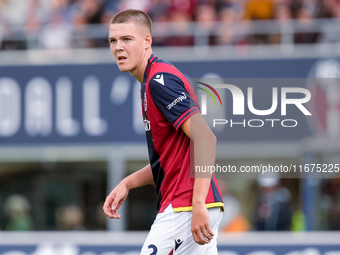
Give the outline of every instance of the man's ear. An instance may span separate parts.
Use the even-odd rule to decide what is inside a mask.
[[[151,48],[152,40],[152,38],[150,34],[148,33],[145,37],[145,49],[147,49]]]

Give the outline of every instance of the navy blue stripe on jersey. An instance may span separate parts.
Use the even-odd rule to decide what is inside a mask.
[[[153,61],[154,62],[155,62],[159,60],[159,58],[153,54],[150,56],[150,60],[149,58],[148,63],[146,69],[144,73],[144,75],[142,84],[145,84],[150,71],[150,69]]]
[[[153,142],[151,130],[147,131],[146,132],[146,137],[148,146],[149,154],[149,159],[154,181],[156,187],[157,201],[157,210],[158,212],[161,206],[162,196],[160,189],[164,179],[165,175],[164,171],[161,166],[160,161],[160,156],[157,152],[156,150]],[[148,120],[147,116],[145,106],[143,102],[142,107],[144,119]],[[145,94],[145,84],[143,84],[141,90],[141,95]],[[142,95],[142,101],[144,98]]]
[[[214,201],[217,202],[223,202],[223,200],[221,196],[220,197],[220,193],[214,181],[214,179],[211,179],[211,186],[213,191]]]
[[[179,128],[188,117],[191,116],[196,113],[200,112],[199,108],[196,106],[193,107],[187,111],[179,118],[177,120],[174,124],[175,125],[173,125],[176,130],[179,129]]]
[[[158,159],[151,165],[154,181],[156,187],[157,201],[157,211],[159,211],[161,206],[162,196],[160,189],[163,182],[165,176],[164,171],[161,166],[160,164],[159,157],[158,153],[154,150],[153,156],[154,155],[158,155]],[[151,159],[150,162],[152,162]]]
[[[160,189],[162,185],[165,175],[160,163],[160,157],[156,150],[152,141],[151,143],[149,139],[153,139],[152,138],[151,134],[147,134],[147,139],[149,151],[149,160],[150,160],[153,177],[156,189],[157,199],[157,211],[159,211],[161,206],[162,196]]]
[[[197,106],[195,102],[191,100],[188,91],[187,91],[183,82],[179,77],[175,75],[170,73],[163,72],[155,74],[149,81],[149,86],[152,98],[154,102],[157,106],[159,110],[163,113],[169,122],[173,125],[178,119],[180,117],[193,106]]]

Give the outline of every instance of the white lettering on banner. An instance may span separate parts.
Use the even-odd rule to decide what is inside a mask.
[[[275,255],[277,254],[272,251],[264,250],[257,250],[259,251],[254,251],[247,254],[248,255]]]
[[[206,116],[204,116],[204,118],[208,124],[212,123],[214,118],[226,118],[227,107],[217,106],[215,104],[210,98],[207,93],[201,90],[199,90],[195,93],[197,94],[197,98],[201,98],[202,101],[199,106],[201,110],[201,114]],[[210,79],[213,79],[214,83],[217,84],[223,84],[224,81],[220,75],[216,73],[210,72],[203,75],[202,78],[203,81],[207,81],[209,83]],[[227,102],[227,94],[228,90],[222,89],[218,91],[218,93],[222,102]],[[225,128],[223,125],[219,125],[215,127],[213,131],[216,135],[223,132],[224,131],[226,127]],[[204,109],[204,106],[206,106],[206,109]],[[203,102],[205,99],[205,103]],[[210,110],[208,113],[208,109]]]
[[[306,103],[311,99],[311,95],[310,91],[304,88],[292,88],[284,87],[282,88],[281,89],[281,115],[286,115],[286,108],[287,104],[294,104],[306,115],[313,115],[301,104]],[[304,98],[296,99],[287,99],[286,97],[287,93],[301,93],[305,95],[305,97]]]
[[[29,81],[26,89],[25,100],[26,98],[25,110],[26,114],[25,115],[25,128],[28,135],[33,136],[41,135],[43,136],[47,136],[51,133],[52,129],[52,90],[51,86],[47,80],[41,77],[36,77]]]
[[[264,121],[260,119],[252,119],[248,121],[248,125],[251,127],[262,127],[264,125]],[[257,125],[253,124],[249,124],[251,123],[255,123],[253,122],[261,123]]]
[[[254,108],[253,103],[253,88],[249,87],[248,90],[248,107],[251,112],[257,115],[269,115],[273,113],[276,110],[278,102],[277,97],[278,93],[277,91],[277,87],[275,87],[273,88],[272,99],[272,105],[270,109],[266,110],[259,110]]]
[[[80,129],[79,122],[72,118],[72,85],[70,79],[66,77],[62,77],[57,80],[56,85],[56,129],[60,135],[65,136],[75,136],[79,133]]]
[[[242,126],[245,127],[245,120],[242,121],[244,122],[239,122],[233,121],[231,118],[230,122],[230,126],[233,127],[233,125],[237,125],[237,124]]]
[[[306,103],[310,100],[311,96],[310,91],[304,88],[300,88],[282,87],[281,90],[281,115],[286,115],[286,108],[287,104],[293,104],[305,115],[311,115],[311,113],[301,104]],[[244,110],[244,95],[241,89],[234,85],[228,84],[218,84],[213,87],[218,88],[224,88],[229,89],[232,95],[233,101],[233,115],[244,115],[245,111]],[[253,89],[250,87],[248,87],[248,98],[247,102],[249,111],[256,115],[269,115],[273,113],[277,109],[278,101],[277,88],[275,87],[273,88],[272,97],[272,105],[270,109],[264,110],[258,110],[254,108],[253,103]],[[287,99],[287,93],[300,93],[305,95],[305,98],[291,99]],[[202,108],[205,109],[202,115],[206,115],[206,100],[201,103],[203,104]]]
[[[244,115],[244,95],[241,89],[234,85],[228,84],[218,84],[220,85],[216,85],[215,88],[225,88],[229,89],[232,95],[233,99],[233,115]]]
[[[84,129],[87,134],[95,136],[99,136],[105,134],[108,128],[108,124],[105,120],[100,118],[100,86],[98,78],[94,76],[89,76],[84,80],[83,89],[83,105],[84,109],[83,116],[83,121]]]
[[[284,120],[276,119],[267,119],[263,120],[259,119],[251,119],[247,121],[245,118],[242,122],[231,119],[227,120],[228,119],[213,119],[212,124],[213,128],[219,125],[225,125],[229,123],[230,123],[229,127],[234,127],[239,124],[239,127],[249,127],[254,128],[263,127],[267,122],[271,122],[271,127],[274,127],[274,121],[281,121],[281,126],[284,127],[295,127],[299,124],[298,123],[295,119],[282,119]],[[258,123],[257,124],[257,125],[254,124]],[[290,125],[287,124],[291,123],[290,124]]]
[[[27,253],[21,251],[17,251],[13,250],[15,251],[4,252],[6,253],[0,254],[3,255],[27,255]]]
[[[14,79],[8,78],[2,78],[0,81],[0,136],[9,137],[15,135],[18,131],[20,127],[21,121],[21,101],[20,103],[21,97],[20,88],[18,84]]]
[[[32,137],[41,136],[47,137],[52,133],[53,125],[53,91],[52,86],[46,78],[38,77],[33,77],[27,84],[24,97],[24,127],[27,134]],[[20,130],[22,123],[21,105],[22,98],[21,93],[21,89],[17,81],[11,78],[0,78],[0,137],[9,137],[14,135]],[[55,98],[55,122],[56,132],[61,136],[75,136],[79,134],[81,128],[79,121],[72,117],[72,81],[67,77],[61,77],[56,81]],[[97,136],[105,134],[108,128],[108,124],[105,120],[100,118],[100,88],[98,79],[93,76],[89,76],[84,80],[83,87],[83,123],[85,132],[91,136]]]
[[[175,99],[172,103],[169,104],[165,107],[169,110],[173,109],[171,108],[173,107],[178,103],[186,99],[187,97],[185,93],[183,92],[181,93],[184,95],[181,95]]]
[[[126,102],[127,98],[129,94],[130,88],[131,87],[129,79],[126,76],[120,75],[113,81],[110,95],[112,103],[116,104],[117,105],[121,105]]]
[[[284,127],[294,127],[298,125],[298,122],[294,119],[284,119],[286,120],[282,120],[281,125]],[[290,122],[294,122],[294,124],[292,125],[285,125],[284,123],[289,121]]]
[[[206,94],[202,94],[201,97],[201,111],[202,115],[206,115],[207,113],[207,96]]]
[[[78,255],[80,250],[79,247],[70,243],[67,243],[56,245],[52,243],[45,243],[38,246],[35,252],[32,253],[32,255]]]

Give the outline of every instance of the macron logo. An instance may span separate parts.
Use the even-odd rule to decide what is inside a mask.
[[[175,243],[175,252],[183,242],[182,240],[178,239],[179,240],[174,239]]]
[[[163,74],[159,75],[160,74],[156,75],[156,78],[154,80],[158,82],[164,86],[164,83]]]

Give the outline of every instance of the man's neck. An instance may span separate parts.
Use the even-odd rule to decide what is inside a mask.
[[[143,82],[145,70],[149,59],[152,54],[152,50],[150,47],[150,49],[144,56],[140,66],[136,72],[137,73],[130,73],[141,83]]]

